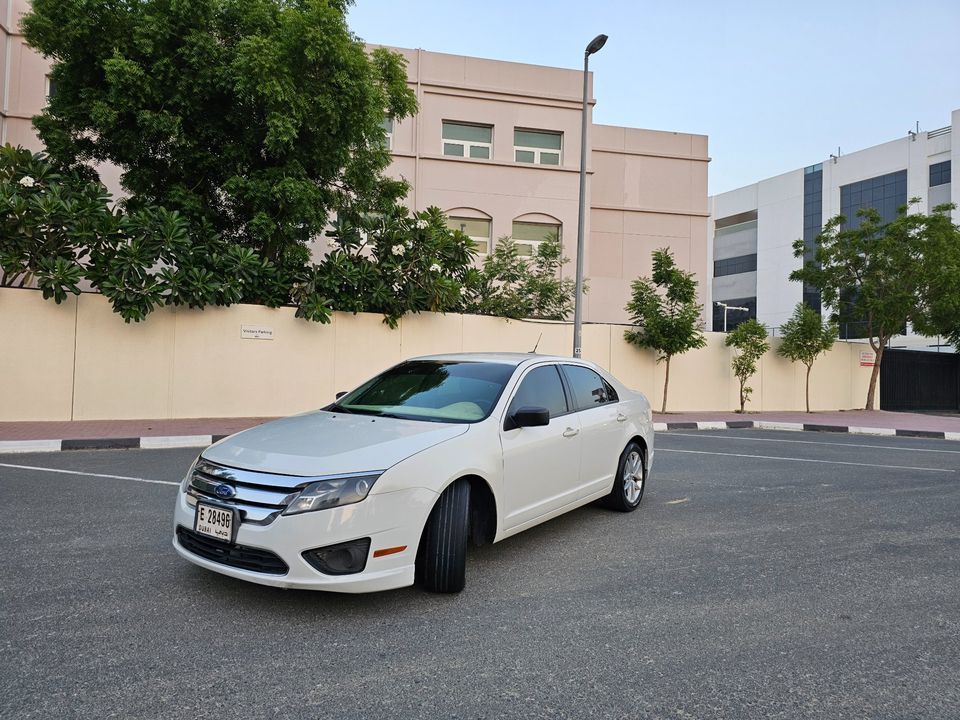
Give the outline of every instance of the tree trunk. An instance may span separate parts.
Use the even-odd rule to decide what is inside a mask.
[[[745,400],[744,389],[746,381],[745,379],[740,381],[740,412],[742,415],[745,411]]]
[[[806,365],[806,386],[805,390],[806,408],[806,412],[809,413],[811,412],[810,407],[809,395],[810,373],[812,368],[812,364]]]
[[[879,348],[874,348],[875,354],[875,360],[870,380],[865,408],[867,410],[875,410],[875,404],[876,387],[880,372],[883,353],[885,348],[886,338],[880,336]]]
[[[670,361],[671,357],[668,355],[666,358],[666,369],[664,386],[661,413],[666,413],[667,401],[667,393],[669,380],[670,368]]]

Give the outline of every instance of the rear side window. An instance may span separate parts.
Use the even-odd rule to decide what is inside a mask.
[[[566,399],[557,367],[553,365],[534,368],[524,377],[508,409],[508,415],[521,407],[542,407],[549,410],[551,418],[565,414],[568,410]]]
[[[578,410],[586,409],[618,401],[616,391],[595,372],[591,369],[580,366],[564,365],[563,370],[572,392],[574,402]]]

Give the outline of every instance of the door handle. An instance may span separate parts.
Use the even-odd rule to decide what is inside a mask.
[[[573,427],[569,427],[563,432],[563,436],[568,438],[576,436],[580,432],[579,429],[571,428]]]
[[[627,416],[622,413],[618,413],[617,418],[616,418],[618,422],[624,422],[629,419],[628,418]]]

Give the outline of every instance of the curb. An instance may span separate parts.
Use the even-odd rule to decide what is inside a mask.
[[[653,424],[655,432],[668,432],[674,430],[702,430],[747,429],[820,432],[854,434],[858,435],[911,437],[960,441],[960,432],[933,431],[852,426],[764,421],[716,421],[658,422]]]
[[[35,440],[0,441],[0,454],[7,453],[55,452],[77,450],[106,449],[159,449],[201,447],[206,447],[228,436],[226,435],[208,435],[152,436],[121,438],[55,439]]]
[[[158,449],[206,447],[229,435],[209,435],[153,436],[121,438],[56,439],[0,441],[0,453],[34,453],[100,449]],[[960,441],[960,432],[954,432],[830,425],[807,423],[738,420],[734,421],[687,421],[664,423],[658,422],[653,424],[655,432],[667,432],[677,430],[708,430],[747,429],[841,433],[857,435],[911,437]]]

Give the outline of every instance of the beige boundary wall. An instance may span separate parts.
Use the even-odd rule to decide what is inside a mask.
[[[336,391],[349,389],[401,359],[430,353],[470,351],[530,351],[539,340],[540,353],[569,355],[573,328],[567,323],[512,321],[480,316],[426,314],[407,316],[395,331],[385,326],[380,315],[336,313],[331,324],[321,325],[294,318],[294,309],[242,305],[202,310],[162,309],[140,324],[125,324],[100,294],[84,294],[57,306],[34,290],[0,289],[0,421],[279,416],[308,410],[331,402]],[[729,410],[737,407],[737,385],[730,370],[730,352],[719,333],[708,333],[708,346],[672,360],[668,411]],[[608,369],[629,386],[645,392],[656,409],[660,405],[664,369],[650,354],[623,342],[624,326],[587,324],[584,328],[583,356]],[[861,407],[871,370],[858,364],[864,345],[840,343],[813,366],[811,404],[816,411]],[[803,410],[804,369],[768,352],[752,382],[754,393],[748,410]],[[272,333],[273,339],[245,339],[241,327]]]

